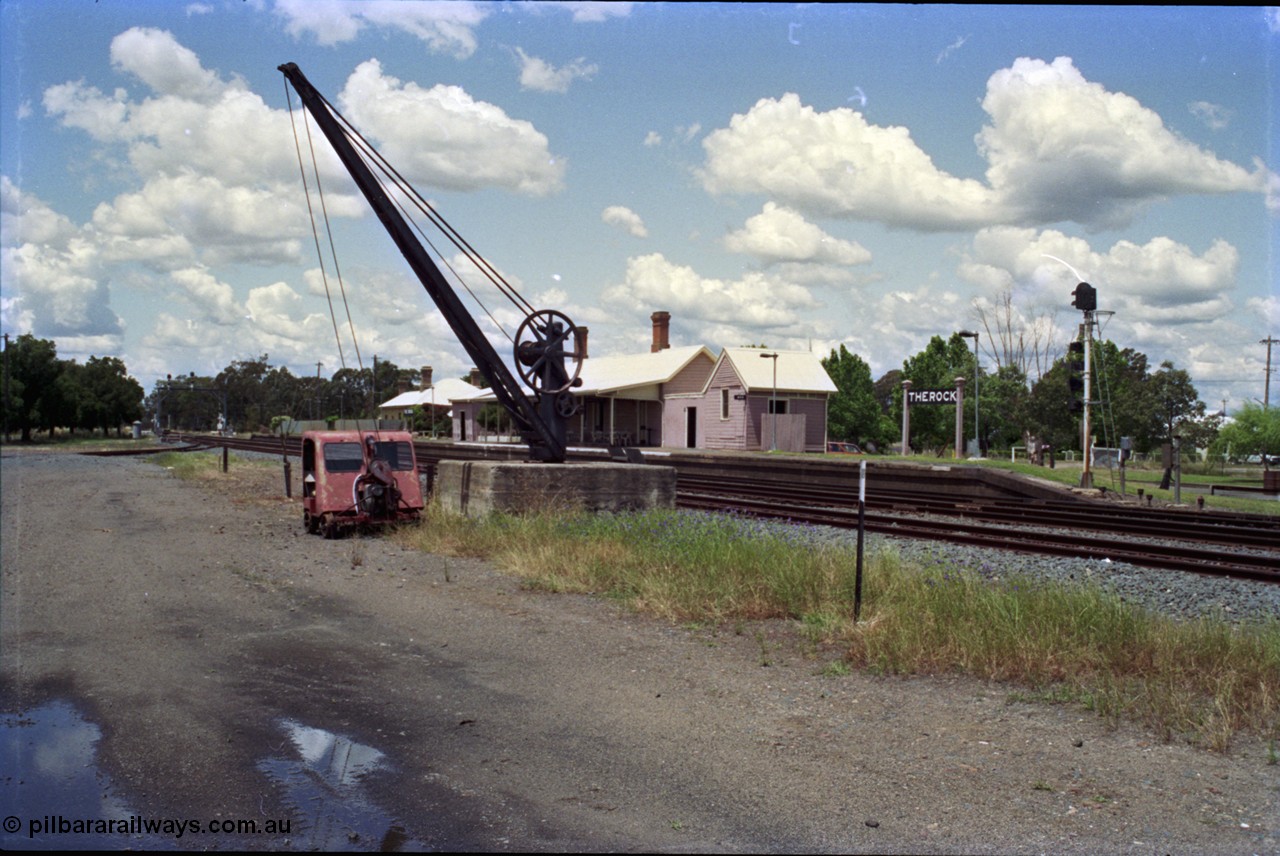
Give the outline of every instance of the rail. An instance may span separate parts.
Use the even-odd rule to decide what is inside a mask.
[[[898,537],[945,541],[1033,554],[1124,562],[1139,566],[1280,583],[1280,520],[1259,515],[1165,510],[1107,503],[992,500],[868,489],[865,515],[867,531]],[[662,459],[677,470],[677,506],[689,509],[731,511],[763,517],[842,528],[857,527],[856,496],[852,490],[820,485],[759,484],[736,475],[714,478],[682,469],[680,457]],[[177,435],[177,441],[298,458],[301,444],[299,438],[262,437],[234,438]],[[449,458],[521,459],[522,448],[503,449],[501,454],[489,449],[419,441],[414,447],[421,467],[431,476],[437,461]],[[729,470],[733,463],[726,459],[720,466]],[[600,460],[600,456],[581,456],[582,460]]]

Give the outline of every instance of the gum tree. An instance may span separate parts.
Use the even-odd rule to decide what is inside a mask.
[[[1252,402],[1246,402],[1241,410],[1235,414],[1232,422],[1221,428],[1211,450],[1216,454],[1237,457],[1259,455],[1263,457],[1264,466],[1270,468],[1270,457],[1280,456],[1280,408],[1265,408]]]
[[[11,342],[5,353],[10,380],[11,424],[21,432],[21,442],[30,443],[32,430],[43,426],[47,416],[57,405],[56,382],[65,367],[58,357],[54,341],[36,338],[33,334],[22,334]]]
[[[828,407],[828,433],[833,440],[880,444],[892,436],[893,427],[877,400],[869,366],[859,356],[848,351],[842,344],[838,350],[833,350],[821,363],[837,387],[837,392],[831,397]]]

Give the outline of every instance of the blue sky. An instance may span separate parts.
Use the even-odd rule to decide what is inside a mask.
[[[981,330],[984,367],[1021,360],[1033,376],[1073,338],[1081,315],[1069,305],[1078,276],[1097,287],[1105,337],[1188,371],[1211,408],[1262,397],[1267,337],[1280,333],[1277,143],[1280,17],[1274,8],[413,2],[409,0],[208,0],[184,5],[166,0],[0,0],[0,189],[3,205],[2,329],[56,339],[61,356],[119,355],[145,386],[167,373],[214,373],[232,361],[261,355],[304,375],[357,364],[343,309],[340,354],[311,236],[280,64],[291,60],[533,305],[561,310],[589,330],[597,356],[648,350],[651,311],[672,312],[672,344],[830,349],[844,343],[881,374],[956,329]],[[359,354],[463,375],[471,363],[338,165],[320,162]],[[516,308],[468,278],[509,335],[523,318]],[[502,355],[510,349],[501,332],[475,308]],[[998,336],[1002,325],[1022,333],[1023,354]]]

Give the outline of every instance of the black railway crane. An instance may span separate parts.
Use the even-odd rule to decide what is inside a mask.
[[[568,418],[577,412],[578,403],[569,389],[580,385],[583,337],[567,315],[551,309],[528,312],[514,339],[515,364],[522,380],[536,393],[537,403],[532,402],[501,359],[418,238],[352,140],[353,134],[365,150],[370,148],[292,62],[277,67],[293,87],[361,191],[480,372],[484,375],[499,403],[510,415],[535,460],[560,463],[566,459]]]

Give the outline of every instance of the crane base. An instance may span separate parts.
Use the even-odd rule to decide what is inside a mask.
[[[530,511],[620,511],[674,508],[676,481],[675,468],[655,465],[612,463],[547,463],[443,460],[438,463],[435,492],[444,510],[472,517],[482,517],[492,513],[524,513]]]

